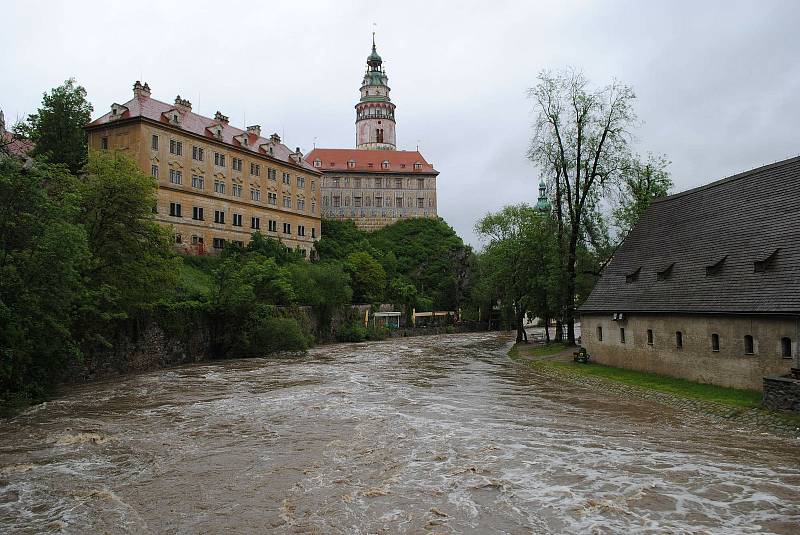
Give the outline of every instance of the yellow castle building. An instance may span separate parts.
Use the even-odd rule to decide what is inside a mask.
[[[249,126],[244,130],[231,126],[227,117],[218,111],[212,119],[192,112],[191,103],[179,96],[170,104],[152,98],[148,84],[137,81],[133,88],[133,98],[123,104],[112,103],[110,111],[86,126],[90,150],[117,150],[127,153],[136,160],[143,170],[157,179],[158,187],[156,220],[174,229],[176,246],[188,253],[201,254],[222,250],[226,241],[246,244],[257,230],[310,257],[314,241],[320,238],[320,206],[321,172],[305,161],[299,149],[291,151],[276,133],[264,139],[259,125]]]

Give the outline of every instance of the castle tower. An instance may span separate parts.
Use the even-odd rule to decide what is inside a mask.
[[[382,58],[377,54],[373,32],[372,52],[367,59],[367,67],[360,91],[360,99],[356,106],[356,127],[357,131],[356,144],[356,149],[383,150],[396,150],[394,105],[391,101],[389,95],[390,89],[387,84],[388,78],[382,66]]]

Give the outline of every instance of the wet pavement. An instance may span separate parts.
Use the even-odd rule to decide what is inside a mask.
[[[492,333],[405,338],[378,343],[325,346],[312,350],[305,359],[215,361],[70,388],[61,398],[32,408],[12,419],[0,421],[0,533],[262,533],[271,530],[284,533],[800,533],[800,442],[734,429],[646,401],[622,399],[611,394],[554,382],[506,358],[508,338]]]

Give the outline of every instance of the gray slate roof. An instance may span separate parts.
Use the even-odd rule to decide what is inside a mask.
[[[590,295],[579,309],[582,313],[605,312],[634,312],[800,314],[800,156],[749,171],[694,189],[663,198],[653,203],[617,251]],[[777,253],[765,271],[755,272],[754,262],[765,259],[777,249]],[[707,276],[707,268],[723,259],[720,272]],[[664,280],[658,280],[657,273],[674,264]],[[638,277],[625,277],[639,270]]]

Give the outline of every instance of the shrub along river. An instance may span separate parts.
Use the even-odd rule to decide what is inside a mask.
[[[603,392],[555,383],[506,358],[508,337],[478,333],[398,339],[385,342],[318,347],[303,359],[218,361],[154,372],[71,388],[65,395],[0,423],[0,532],[259,533],[269,530],[292,533],[532,533],[643,532],[698,533],[796,533],[800,524],[800,442],[755,434],[644,401],[623,399]]]

